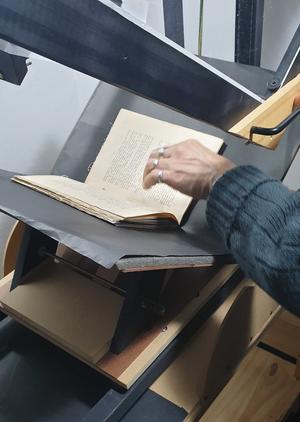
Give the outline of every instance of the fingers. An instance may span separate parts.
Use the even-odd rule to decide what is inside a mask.
[[[144,177],[143,183],[144,189],[148,189],[156,184],[160,182],[162,183],[169,184],[170,176],[170,170],[162,170],[162,175],[160,170],[156,168],[157,169],[154,169]]]
[[[152,151],[149,158],[153,159],[162,158],[170,158],[171,154],[171,147],[160,147],[162,148],[158,148]]]
[[[161,159],[156,158],[152,159],[153,158],[149,158],[147,162],[145,167],[144,172],[143,178],[145,178],[147,174],[149,174],[152,170],[156,169],[161,170],[170,169],[171,167],[170,158],[159,158]]]

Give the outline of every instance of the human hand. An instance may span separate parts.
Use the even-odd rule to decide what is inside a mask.
[[[215,153],[205,147],[195,140],[190,139],[169,147],[165,147],[163,157],[158,149],[152,152],[147,162],[144,172],[143,181],[146,190],[160,181],[187,195],[191,196],[196,199],[206,199],[215,181],[227,171],[231,169],[235,166],[230,160]]]

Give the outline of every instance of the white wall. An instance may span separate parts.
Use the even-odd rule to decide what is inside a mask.
[[[265,0],[264,13],[263,41],[262,44],[262,55],[261,66],[272,70],[276,70],[300,22],[300,0]]]
[[[202,47],[201,55],[216,58],[217,58],[229,61],[234,61],[235,44],[235,16],[236,0],[204,0],[203,11],[203,24]]]
[[[31,57],[32,64],[29,68],[29,72],[21,86],[16,86],[0,81],[0,144],[1,148],[0,161],[0,168],[23,173],[46,173],[50,171],[61,149],[97,84],[96,80],[36,56]],[[13,220],[0,214],[0,259],[8,235],[11,229]]]
[[[199,36],[200,22],[201,2],[204,0],[183,0],[183,10],[184,32],[185,48],[192,53],[198,55],[199,53]]]

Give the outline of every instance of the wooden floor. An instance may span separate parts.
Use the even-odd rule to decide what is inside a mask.
[[[234,376],[199,421],[204,422],[255,422],[282,421],[300,393],[300,384],[295,375],[296,365],[256,346],[243,361]],[[273,322],[264,335],[261,341],[293,358],[298,358],[300,351],[300,320],[286,312],[282,312]]]

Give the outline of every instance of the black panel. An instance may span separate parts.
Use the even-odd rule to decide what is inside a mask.
[[[172,47],[157,36],[153,35],[121,15],[121,9],[99,0],[0,0],[0,37],[6,40],[109,83],[120,86],[161,103],[165,104],[195,118],[201,119],[226,129],[231,127],[258,104],[255,99],[206,67],[197,59],[178,48]]]
[[[244,64],[260,66],[263,22],[264,6],[264,0],[236,0],[236,31],[235,54],[235,61]]]
[[[173,41],[182,46],[184,46],[184,38],[183,15],[183,9],[182,0],[163,0],[164,16],[165,31],[165,35]]]
[[[256,66],[233,62],[212,58],[202,57],[202,59],[211,64],[216,68],[219,69],[226,74],[236,81],[241,83],[245,86],[251,91],[257,94],[262,98],[267,99],[272,93],[268,88],[269,81],[273,80],[275,76],[275,72],[273,71]]]
[[[0,322],[0,422],[79,422],[109,389],[110,385],[106,378],[45,340],[10,319],[9,317]]]
[[[179,407],[150,390],[147,390],[132,409],[120,420],[123,422],[169,422],[183,422],[188,413],[184,409]]]

